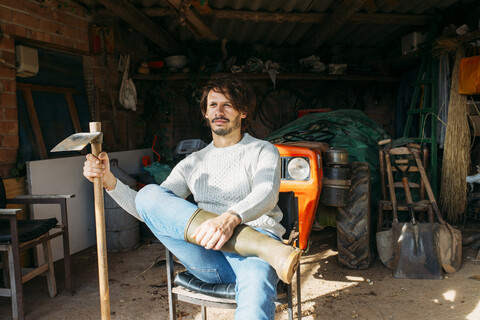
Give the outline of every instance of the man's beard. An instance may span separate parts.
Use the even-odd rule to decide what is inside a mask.
[[[232,131],[237,129],[240,128],[241,124],[240,114],[233,120],[233,126],[229,128],[218,128],[214,130],[212,128],[212,130],[216,135],[221,136],[225,136],[229,135]],[[212,121],[212,124],[216,119],[215,117]],[[228,122],[228,119],[224,118],[221,119],[226,119]]]

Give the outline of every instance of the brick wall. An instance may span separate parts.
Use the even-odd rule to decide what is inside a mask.
[[[17,152],[19,146],[18,137],[18,129],[16,91],[15,70],[5,65],[0,65],[0,174],[3,178],[8,177],[9,170],[15,167]],[[4,59],[6,63],[15,65],[14,40],[4,38],[0,40],[0,58]]]
[[[0,5],[0,27],[1,31],[0,46],[0,56],[6,63],[0,63],[0,175],[4,178],[10,177],[10,170],[16,166],[16,159],[19,146],[17,105],[15,71],[7,65],[15,65],[15,43],[31,41],[35,44],[81,54],[85,54],[89,52],[88,23],[85,10],[77,5],[68,1],[66,7],[57,8],[58,1],[44,2],[52,6],[42,7],[38,1],[32,0],[1,0]]]

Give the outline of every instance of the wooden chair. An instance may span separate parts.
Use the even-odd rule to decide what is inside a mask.
[[[169,305],[169,314],[170,320],[176,319],[176,301],[182,301],[193,304],[200,305],[202,312],[202,319],[206,320],[206,307],[211,307],[227,309],[236,309],[235,292],[235,283],[225,284],[212,284],[206,283],[198,279],[186,271],[179,273],[174,279],[173,260],[173,256],[171,252],[166,249],[167,274],[167,278]],[[298,245],[298,208],[297,199],[293,192],[280,192],[278,204],[284,215],[281,224],[287,229],[285,241],[290,244]],[[292,284],[286,284],[280,281],[277,291],[277,304],[288,304],[287,309],[290,320],[293,319],[293,311]],[[297,307],[298,319],[301,319],[301,302],[300,279],[300,265],[296,272]]]
[[[67,213],[66,200],[75,196],[71,195],[32,195],[18,196],[12,199],[6,199],[5,190],[2,179],[0,177],[0,242],[1,266],[5,288],[0,288],[0,296],[12,297],[12,314],[14,320],[25,320],[23,290],[23,283],[41,274],[46,274],[50,297],[54,297],[57,293],[53,261],[50,244],[50,240],[56,237],[62,236],[63,240],[65,275],[65,284],[67,292],[72,293]],[[6,204],[59,204],[61,211],[61,221],[59,225],[56,218],[33,220],[17,220],[17,213],[22,209],[5,209]],[[42,245],[45,263],[34,268],[22,268],[20,264],[20,253],[38,245]],[[54,228],[55,232],[49,233]]]
[[[399,171],[395,166],[395,161],[399,162],[412,155],[407,146],[392,148],[379,148],[380,173],[382,198],[378,204],[377,232],[390,228],[392,220],[391,214],[394,203],[398,211],[408,211],[408,207],[406,201],[397,201],[395,189],[400,189],[403,191],[399,194],[404,194],[403,189],[403,185],[400,179],[395,180],[393,175]],[[430,203],[426,198],[425,187],[421,181],[418,166],[414,165],[410,165],[407,170],[410,178],[408,183],[409,187],[412,191],[417,190],[418,194],[418,200],[413,202],[413,207],[415,212],[427,212],[429,222],[434,222],[433,212]],[[422,162],[425,169],[428,161],[428,150],[424,148]],[[416,182],[411,178],[417,176],[416,181],[420,181],[420,183]],[[411,144],[410,147],[419,148],[419,146]]]

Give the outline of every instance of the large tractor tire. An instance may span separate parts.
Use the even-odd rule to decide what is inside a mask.
[[[340,264],[356,269],[364,269],[368,268],[371,260],[370,235],[370,194],[371,186],[370,171],[367,163],[355,162],[350,164],[351,172],[351,194],[350,199],[347,205],[338,208],[338,212],[336,216],[338,257]]]

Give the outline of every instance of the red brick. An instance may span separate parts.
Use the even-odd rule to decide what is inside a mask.
[[[11,21],[12,17],[12,14],[10,9],[5,7],[1,7],[0,5],[0,20],[9,21]]]
[[[85,8],[82,7],[77,5],[78,6],[72,6],[72,10],[70,10],[71,14],[75,14],[77,16],[81,18],[86,18],[87,15],[86,12]]]
[[[1,54],[1,58],[5,60],[7,62],[13,65],[15,65],[15,59],[16,61],[15,52],[7,51],[2,51]]]
[[[23,0],[2,0],[1,5],[7,7],[16,9],[21,10],[25,10],[25,1]]]
[[[88,29],[88,21],[85,19],[75,16],[61,12],[57,12],[56,15],[56,21],[61,23],[67,26],[74,27],[80,30],[84,30],[87,31]]]
[[[18,112],[16,108],[5,108],[4,113],[4,119],[7,120],[11,120],[18,121]]]
[[[15,93],[16,91],[16,83],[14,79],[13,80],[1,79],[1,84],[3,87],[3,93]]]
[[[3,144],[5,148],[18,148],[19,146],[19,136],[17,135],[4,135]]]
[[[0,135],[0,149],[3,149],[4,147],[4,135]]]
[[[1,94],[0,95],[0,106],[5,107],[16,107],[17,103],[17,99],[16,94],[11,94],[3,93]]]
[[[68,47],[73,47],[74,42],[73,40],[64,38],[65,37],[54,36],[52,40],[53,43],[61,46]]]
[[[40,41],[50,43],[53,41],[53,35],[43,32],[31,30],[30,34],[30,38]]]
[[[16,162],[17,155],[18,149],[0,149],[0,162],[5,163],[5,162],[10,163]]]
[[[88,42],[76,41],[75,40],[74,47],[75,45],[75,49],[86,52],[89,52],[90,50],[89,44]]]
[[[61,28],[59,24],[55,22],[43,19],[40,19],[39,22],[39,29],[44,32],[52,33],[56,34],[60,34],[61,30]]]
[[[105,80],[100,78],[96,78],[95,80],[94,78],[95,86],[95,87],[102,91],[105,90]]]
[[[12,21],[17,24],[25,26],[32,28],[38,28],[39,24],[39,20],[37,17],[21,12],[16,11],[12,11]]]
[[[22,36],[23,37],[28,37],[29,30],[27,28],[20,26],[10,24],[6,24],[4,28],[5,34],[10,35]]]
[[[1,38],[0,41],[0,50],[5,51],[3,50],[10,51],[14,51],[15,45],[14,39],[10,38]]]
[[[16,168],[17,165],[15,160],[15,162],[14,163],[4,164],[0,165],[0,173],[2,173],[2,177],[6,178],[5,179],[13,177],[11,173],[10,173],[12,169]]]
[[[98,78],[100,79],[104,77],[105,76],[105,72],[104,70],[99,68],[95,68],[94,70],[93,68],[93,76],[94,78]]]
[[[34,0],[29,0],[25,1],[25,12],[29,13],[33,15],[38,16],[49,19],[52,19],[52,12],[53,12],[50,8],[44,7],[42,7],[40,3],[38,1]]]
[[[84,30],[83,30],[63,25],[65,26],[62,26],[61,34],[67,38],[75,40],[78,40],[88,42],[88,33]]]
[[[14,134],[18,133],[18,122],[16,121],[0,121],[0,134],[3,133]]]
[[[10,69],[5,67],[0,67],[0,78],[7,78],[14,79],[16,74],[15,70],[14,69]]]

